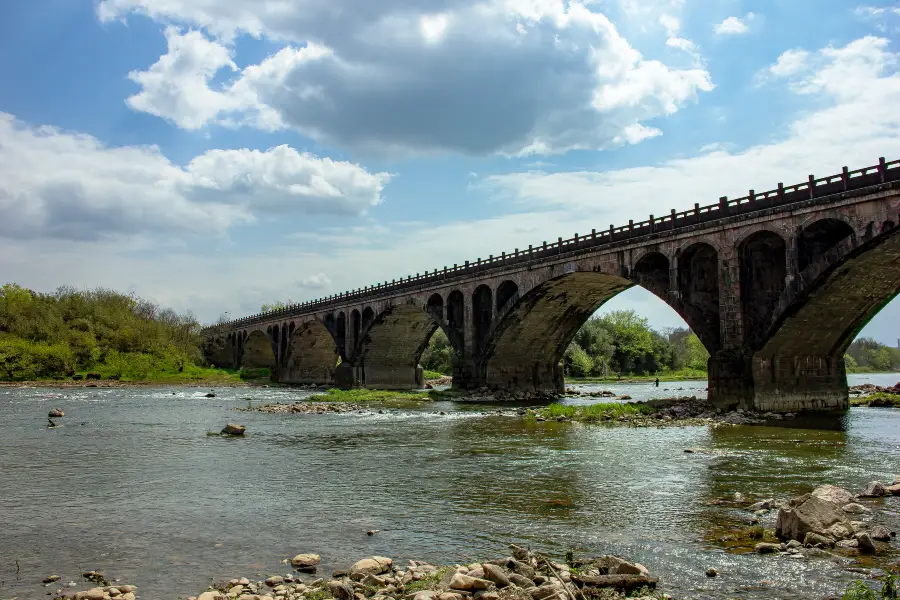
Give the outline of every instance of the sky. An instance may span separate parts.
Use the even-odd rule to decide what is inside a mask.
[[[0,19],[0,279],[48,293],[60,285],[112,287],[197,316],[203,322],[255,313],[263,302],[307,300],[584,232],[733,197],[840,171],[900,158],[900,5],[821,0],[256,0],[45,0],[2,3]],[[685,326],[674,311],[644,290],[631,289],[600,309],[634,309],[658,328]],[[899,298],[872,320],[862,333],[895,346],[900,336]]]

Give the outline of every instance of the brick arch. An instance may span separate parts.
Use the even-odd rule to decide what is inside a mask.
[[[721,260],[721,252],[714,246],[703,241],[697,241],[686,245],[679,249],[677,257],[677,273],[676,278],[677,300],[670,304],[685,320],[712,355],[721,348],[720,315],[720,298],[722,292],[719,288],[719,275]]]
[[[631,269],[631,279],[637,284],[646,289],[664,301],[669,303],[669,292],[671,288],[671,279],[670,275],[672,263],[671,259],[666,253],[654,250],[650,250],[641,254],[639,259],[634,262]]]
[[[421,300],[411,298],[408,302],[389,306],[376,316],[373,322],[363,335],[356,355],[355,366],[360,369],[362,384],[373,387],[394,388],[407,388],[423,385],[418,368],[418,363],[431,337],[438,328],[446,329],[443,323],[436,320]]]
[[[805,221],[805,225],[798,229],[793,237],[794,241],[793,249],[796,253],[797,268],[800,272],[805,269],[838,243],[849,238],[853,245],[861,237],[851,221],[843,215],[836,214]]]
[[[519,300],[495,326],[482,353],[476,362],[476,380],[492,388],[555,393],[562,391],[564,382],[562,368],[558,366],[565,349],[577,331],[602,303],[635,284],[627,279],[592,271],[575,271],[543,282],[524,294]]]
[[[273,370],[277,368],[277,361],[271,337],[267,331],[258,328],[245,333],[245,336],[240,364],[240,368],[268,368]]]
[[[845,238],[792,280],[780,297],[766,331],[765,341],[754,348],[761,357],[809,355],[840,358],[862,327],[900,292],[900,228],[895,228],[870,240],[862,241]]]
[[[738,256],[738,269],[742,322],[745,344],[753,345],[765,335],[765,330],[786,284],[788,247],[785,238],[779,233],[769,228],[762,228],[744,237],[736,247]]]
[[[288,383],[311,384],[323,385],[333,383],[335,370],[338,363],[339,354],[337,345],[332,333],[326,325],[320,320],[313,318],[301,323],[294,329],[288,344],[284,369],[281,376],[281,381]]]
[[[788,247],[795,233],[794,231],[787,231],[783,228],[778,227],[774,224],[770,222],[758,223],[738,231],[738,235],[734,238],[732,246],[737,249],[750,238],[761,232],[768,232],[776,235],[783,239],[785,243]]]

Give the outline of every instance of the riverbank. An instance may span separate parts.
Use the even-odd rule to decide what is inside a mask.
[[[651,600],[672,597],[654,592],[660,579],[652,576],[643,565],[612,555],[576,560],[571,554],[564,563],[511,543],[511,555],[486,561],[438,566],[419,560],[409,560],[405,567],[396,565],[391,558],[380,556],[362,558],[347,568],[334,570],[330,579],[319,577],[317,571],[321,559],[318,554],[306,553],[281,561],[292,566],[296,571],[282,575],[272,575],[263,580],[252,581],[249,577],[236,578],[210,586],[206,591],[187,600],[220,600],[224,597],[241,597],[245,594],[256,594],[258,598],[280,597],[286,600],[348,600],[402,598],[418,600],[574,600],[579,597],[612,600],[628,598]]]

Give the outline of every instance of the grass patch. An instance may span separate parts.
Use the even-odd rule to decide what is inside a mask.
[[[882,392],[878,392],[864,396],[850,398],[850,406],[856,406],[885,407],[900,407],[900,395]]]
[[[657,410],[653,407],[644,403],[600,403],[583,406],[574,406],[555,403],[535,412],[546,419],[555,419],[562,417],[581,422],[595,422],[615,420],[621,417],[631,417],[649,415]]]
[[[382,402],[400,400],[408,401],[411,400],[415,401],[430,400],[429,393],[418,392],[400,391],[378,390],[359,388],[347,390],[343,390],[336,388],[331,388],[323,394],[317,394],[310,397],[309,401],[358,403],[369,402]]]
[[[310,591],[305,594],[305,598],[308,600],[326,600],[332,598],[332,596],[329,591],[328,588],[324,586],[317,587]]]
[[[438,586],[445,575],[451,570],[450,567],[442,567],[433,573],[427,574],[417,581],[412,581],[404,586],[404,593],[409,594],[416,593],[420,591],[434,589]]]
[[[271,371],[267,368],[246,368],[239,371],[239,376],[241,380],[268,379],[271,377]]]
[[[892,574],[888,574],[883,578],[881,589],[877,591],[871,588],[861,581],[855,581],[848,586],[841,597],[841,600],[899,600],[898,590],[900,590],[900,577]]]
[[[424,379],[429,380],[438,379],[449,376],[445,374],[437,371],[428,370],[424,370]]]

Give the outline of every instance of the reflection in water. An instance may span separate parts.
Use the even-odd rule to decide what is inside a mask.
[[[841,427],[820,425],[803,428],[726,426],[655,429],[530,422],[507,416],[483,416],[484,407],[445,402],[358,414],[294,415],[232,412],[248,402],[292,402],[309,393],[277,389],[216,390],[217,398],[206,399],[198,389],[57,390],[0,389],[0,456],[4,457],[0,509],[5,531],[0,542],[0,596],[36,595],[35,582],[53,571],[71,579],[90,567],[132,581],[164,598],[204,589],[210,577],[227,578],[253,571],[280,572],[279,560],[307,550],[322,553],[324,572],[368,554],[449,562],[502,554],[509,541],[563,554],[567,549],[626,555],[647,565],[677,598],[819,598],[840,589],[851,576],[836,566],[727,554],[707,541],[721,521],[740,517],[708,503],[739,491],[749,497],[787,498],[826,481],[858,490],[871,479],[892,480],[900,458],[900,410],[854,408]],[[248,426],[246,440],[205,436],[233,420]],[[61,406],[67,415],[53,431],[43,427],[49,406]],[[629,383],[630,387],[598,386],[641,398],[650,386]],[[708,581],[703,572],[713,566],[724,576]],[[19,560],[24,578],[17,582],[13,559]],[[707,448],[711,453],[685,454],[687,447]],[[900,510],[900,498],[890,498],[884,504]]]

